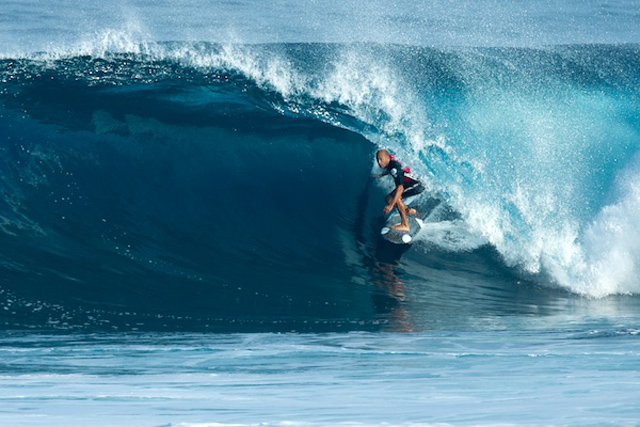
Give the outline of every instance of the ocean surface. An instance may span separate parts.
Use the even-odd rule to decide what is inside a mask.
[[[37,1],[3,0],[0,18],[0,426],[223,426],[638,425],[640,419],[640,4],[637,0],[321,1]],[[385,147],[420,176],[427,190],[417,204],[427,223],[411,246],[394,246],[380,238],[385,194],[394,188],[390,179],[376,179],[374,152]]]

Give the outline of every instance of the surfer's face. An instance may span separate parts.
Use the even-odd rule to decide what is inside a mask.
[[[385,168],[388,164],[390,159],[389,156],[384,153],[378,153],[377,156],[376,155],[378,165],[382,168]]]

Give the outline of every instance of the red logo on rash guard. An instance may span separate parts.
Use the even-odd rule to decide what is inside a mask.
[[[409,176],[404,175],[406,176],[403,176],[403,183],[405,184],[412,183],[413,179]],[[411,172],[410,168],[408,166],[404,166],[402,170],[407,174],[410,174]],[[391,170],[393,171],[390,171],[393,176],[395,177],[397,173],[398,172],[394,173],[395,169]],[[395,160],[395,156],[391,155],[389,156],[391,160]],[[402,164],[399,162],[398,162],[398,163]]]
[[[411,171],[409,167],[408,166],[404,166],[406,167],[403,167],[403,171],[407,173],[411,173]],[[392,155],[390,155],[390,160],[396,160],[394,156]],[[399,163],[401,164],[400,161]]]

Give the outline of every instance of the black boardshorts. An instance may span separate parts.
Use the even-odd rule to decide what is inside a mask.
[[[406,188],[404,188],[402,195],[402,199],[405,199],[409,197],[417,195],[421,193],[425,190],[425,187],[419,182],[417,182]],[[393,197],[395,194],[395,189],[390,193],[389,193],[388,197]]]

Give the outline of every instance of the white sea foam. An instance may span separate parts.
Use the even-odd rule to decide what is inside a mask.
[[[605,295],[612,293],[640,293],[640,230],[640,157],[636,157],[626,169],[618,177],[615,188],[616,200],[602,209],[594,220],[588,227],[585,233],[584,240],[585,265],[583,266],[585,278],[578,289],[586,289],[590,294]]]
[[[453,252],[471,251],[487,243],[487,239],[480,235],[472,233],[466,223],[460,220],[452,221],[425,222],[424,227],[416,237],[417,241],[427,242],[430,245],[434,245],[440,249]]]

